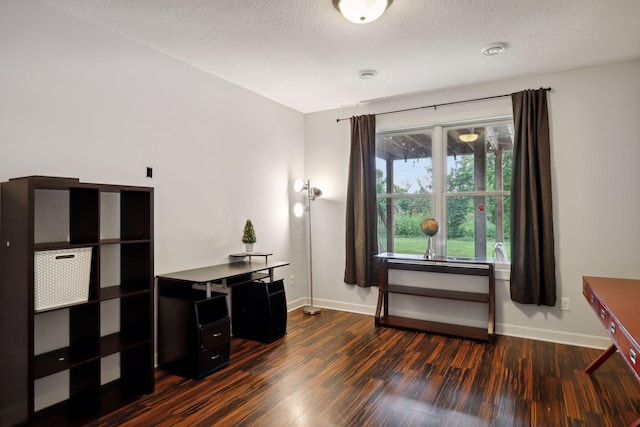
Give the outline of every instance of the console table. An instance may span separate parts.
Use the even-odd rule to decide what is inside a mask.
[[[492,342],[494,337],[495,311],[495,274],[494,261],[489,259],[449,257],[437,257],[433,259],[426,259],[421,255],[390,253],[382,253],[375,256],[380,261],[379,275],[380,279],[378,299],[375,318],[375,326],[386,326],[462,337]],[[412,296],[474,302],[487,304],[488,317],[487,328],[481,328],[435,322],[390,315],[389,308],[389,294],[402,294]],[[419,286],[408,286],[389,283],[389,270],[403,270],[479,276],[488,277],[488,288],[486,292],[471,292],[431,288]]]
[[[230,345],[231,327],[234,336],[269,342],[284,335],[286,328],[287,311],[283,280],[274,280],[274,269],[290,264],[287,262],[270,262],[266,261],[240,261],[165,274],[157,276],[158,296],[158,365],[188,377],[201,378],[227,365],[230,360]],[[225,293],[213,291],[214,286],[218,289],[230,288],[233,309],[230,316]]]

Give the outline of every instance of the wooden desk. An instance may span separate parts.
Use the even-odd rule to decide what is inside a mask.
[[[618,349],[638,380],[640,380],[640,366],[638,358],[640,354],[640,348],[638,344],[640,337],[640,317],[637,312],[640,304],[640,280],[593,277],[583,277],[583,294],[600,320],[613,342],[607,350],[586,369],[587,373],[591,374]]]
[[[375,326],[386,326],[462,337],[492,342],[494,338],[495,312],[495,278],[494,261],[487,259],[448,257],[439,257],[427,260],[421,255],[390,253],[382,253],[375,256],[380,260],[379,278],[379,294],[375,317]],[[481,328],[422,320],[390,315],[389,310],[389,294],[401,294],[422,297],[484,303],[488,305],[488,315],[487,328]],[[470,292],[442,289],[433,289],[421,286],[408,286],[388,283],[389,270],[403,270],[479,276],[484,276],[488,278],[487,292]]]
[[[585,372],[590,375],[618,350],[627,364],[638,380],[640,380],[640,347],[638,343],[640,339],[640,317],[638,313],[638,307],[640,303],[640,280],[594,277],[584,276],[583,281],[583,294],[589,303],[613,342],[603,353],[586,368]],[[640,418],[631,425],[640,427]]]

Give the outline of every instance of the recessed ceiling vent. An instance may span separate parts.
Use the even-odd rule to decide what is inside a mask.
[[[365,80],[372,79],[377,75],[377,71],[373,70],[363,70],[359,72],[359,78]]]
[[[507,46],[506,43],[493,43],[482,48],[481,51],[484,56],[494,56],[498,55],[502,53],[506,50]]]

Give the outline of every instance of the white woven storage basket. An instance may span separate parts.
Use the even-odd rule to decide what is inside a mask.
[[[34,294],[34,310],[42,310],[87,301],[89,296],[89,291],[92,248],[79,248],[77,249],[42,251],[35,253],[34,258],[35,279]]]

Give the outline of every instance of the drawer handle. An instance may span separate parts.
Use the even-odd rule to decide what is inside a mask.
[[[600,317],[603,319],[605,319],[605,314],[606,314],[604,309],[601,309],[600,312]]]
[[[636,352],[632,349],[630,349],[630,359],[633,364],[636,365]]]
[[[593,303],[595,300],[595,298],[592,294],[590,298],[591,303]]]
[[[613,322],[611,322],[610,328],[611,332],[615,334],[616,330],[616,324]]]
[[[218,337],[222,335],[222,333],[218,332],[217,333],[213,333],[213,337]]]
[[[212,360],[214,360],[220,357],[220,355],[214,355],[216,356],[212,356],[211,359]]]

